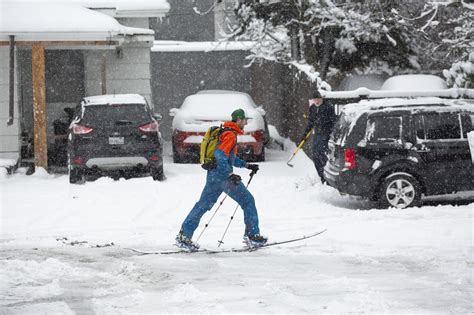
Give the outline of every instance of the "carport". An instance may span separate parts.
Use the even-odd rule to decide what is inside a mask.
[[[21,131],[18,106],[18,92],[24,83],[14,76],[23,65],[16,58],[18,51],[31,49],[31,84],[32,100],[34,145],[34,162],[36,166],[48,168],[47,143],[47,125],[46,86],[45,73],[48,69],[45,63],[45,50],[83,51],[87,62],[84,78],[85,94],[105,94],[108,90],[107,84],[113,79],[123,79],[119,87],[115,86],[112,92],[129,92],[134,89],[131,85],[137,85],[129,68],[118,73],[114,68],[125,56],[129,59],[133,59],[137,53],[148,54],[154,38],[154,32],[147,28],[150,12],[154,16],[162,16],[170,9],[167,1],[157,1],[154,7],[139,5],[134,7],[132,1],[127,1],[132,4],[124,7],[121,12],[115,11],[115,16],[134,17],[125,21],[145,27],[131,27],[122,25],[114,17],[85,7],[75,3],[81,1],[61,2],[3,0],[0,4],[0,49],[9,50],[9,54],[0,55],[2,71],[8,69],[9,80],[0,81],[0,89],[9,95],[8,102],[0,104],[4,108],[8,106],[8,124],[0,126],[0,136],[6,135],[20,138]],[[132,49],[131,57],[123,52],[128,48]],[[14,139],[11,139],[13,150],[15,147]]]

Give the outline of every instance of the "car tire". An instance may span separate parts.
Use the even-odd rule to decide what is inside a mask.
[[[153,179],[153,180],[158,181],[163,181],[165,178],[164,173],[163,166],[157,167],[159,168],[152,167],[150,172]]]
[[[70,184],[82,184],[84,181],[84,175],[82,170],[75,168],[73,168],[69,170],[69,180]]]
[[[409,207],[419,206],[421,201],[421,188],[419,182],[411,174],[405,173],[394,173],[385,178],[378,195],[380,206],[384,208],[394,207],[402,209]]]
[[[183,163],[183,159],[179,157],[179,156],[176,149],[175,145],[173,143],[173,162],[176,163]]]

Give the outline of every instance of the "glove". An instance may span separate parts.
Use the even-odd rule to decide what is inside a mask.
[[[251,164],[247,163],[246,166],[246,168],[251,170],[255,173],[257,173],[257,172],[259,169],[259,165],[255,164]]]
[[[238,185],[241,181],[241,177],[239,175],[235,174],[231,174],[229,175],[229,179],[234,185]]]

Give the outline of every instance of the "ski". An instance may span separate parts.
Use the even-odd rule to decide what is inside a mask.
[[[192,251],[184,249],[168,250],[155,250],[150,251],[142,250],[134,248],[126,248],[124,249],[130,250],[141,255],[158,255],[156,254],[165,255],[174,254],[197,253],[202,252],[200,253],[207,252],[209,251],[205,249],[200,249]]]
[[[328,229],[325,229],[318,232],[300,237],[292,239],[282,241],[278,241],[264,244],[265,245],[254,247],[250,247],[236,248],[217,250],[206,250],[207,253],[212,254],[220,253],[233,252],[251,252],[255,251],[272,246],[285,244],[299,241],[311,238],[321,234],[325,232]]]
[[[311,238],[323,233],[328,229],[325,229],[318,232],[300,237],[282,241],[278,241],[265,244],[261,246],[255,247],[232,248],[228,249],[219,249],[215,250],[205,249],[200,249],[192,251],[187,250],[183,249],[171,250],[162,250],[150,251],[142,250],[134,248],[125,248],[141,255],[158,255],[181,254],[192,254],[197,253],[216,254],[220,253],[241,252],[251,252],[259,250],[265,248],[273,246],[285,244],[299,241]]]

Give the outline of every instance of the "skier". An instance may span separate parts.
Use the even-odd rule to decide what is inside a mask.
[[[225,131],[220,135],[218,144],[214,152],[217,166],[213,169],[207,171],[206,183],[199,200],[189,213],[182,224],[180,232],[176,237],[177,246],[191,250],[196,250],[199,248],[198,244],[193,243],[191,239],[195,230],[198,226],[201,218],[205,212],[210,210],[216,202],[221,193],[224,192],[237,202],[243,210],[245,227],[244,240],[249,246],[254,247],[264,245],[268,239],[260,235],[257,209],[256,208],[254,198],[241,181],[241,177],[233,172],[233,166],[249,169],[256,173],[259,169],[258,164],[251,164],[247,163],[236,156],[237,149],[236,146],[238,134],[244,134],[243,129],[247,122],[244,110],[238,109],[231,114],[232,121],[225,121],[223,127],[231,129]]]
[[[331,131],[336,120],[336,116],[332,105],[328,100],[324,100],[318,90],[314,91],[312,99],[309,100],[309,107],[310,105],[307,128],[305,128],[304,135],[300,141],[300,143],[306,139],[306,135],[314,128],[313,144],[312,151],[313,152],[312,157],[317,172],[323,185],[326,181],[324,175],[324,167],[327,161],[328,142]]]

